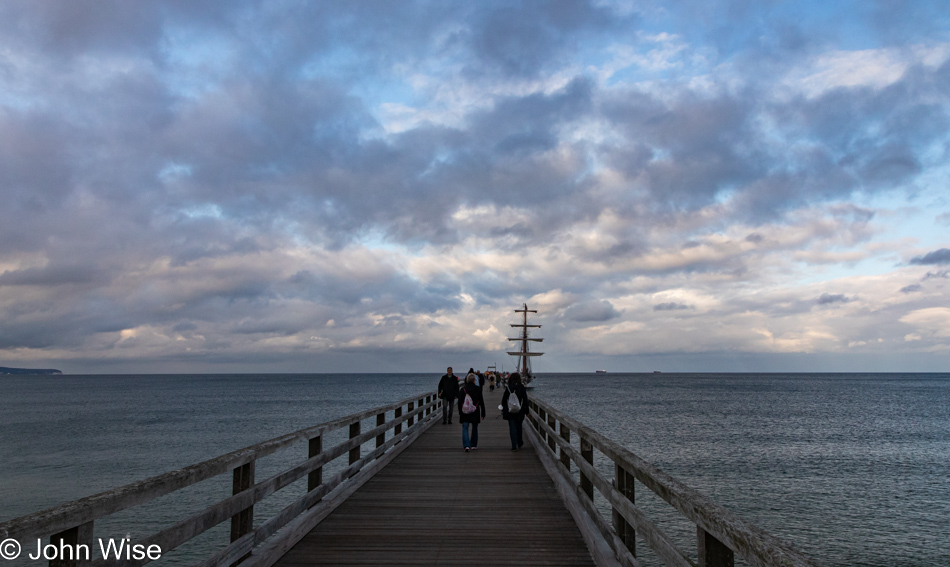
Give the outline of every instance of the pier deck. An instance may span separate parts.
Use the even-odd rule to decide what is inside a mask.
[[[500,390],[490,393],[485,386],[487,417],[480,425],[478,450],[463,452],[457,407],[452,425],[437,423],[333,512],[275,563],[281,567],[320,565],[540,565],[593,566],[593,560],[575,524],[529,441],[519,452],[511,452],[507,423],[499,416]]]

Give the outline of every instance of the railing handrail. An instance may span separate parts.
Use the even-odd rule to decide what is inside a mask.
[[[629,473],[691,521],[731,549],[739,556],[753,565],[764,567],[784,566],[795,567],[820,567],[817,562],[792,546],[755,525],[743,520],[727,509],[686,485],[595,430],[558,410],[542,399],[532,395],[530,402],[577,434]],[[560,446],[581,469],[591,466],[581,459],[581,455],[542,420],[537,420],[538,426],[546,432],[554,443]],[[641,513],[633,505],[632,510]],[[605,494],[609,501],[612,496]]]
[[[119,487],[0,523],[0,538],[26,539],[45,536],[66,530],[150,501],[159,497],[225,473],[301,441],[305,441],[385,412],[399,408],[431,395],[435,392],[425,392],[399,401],[348,415],[289,433],[191,465]]]

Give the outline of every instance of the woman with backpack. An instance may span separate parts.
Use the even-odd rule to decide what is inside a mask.
[[[466,376],[465,383],[459,391],[458,400],[459,420],[462,425],[462,438],[464,450],[468,452],[477,448],[478,438],[478,426],[480,419],[486,417],[486,411],[481,389],[477,386],[475,374],[471,372]],[[472,427],[471,437],[469,433],[469,427],[470,423]]]
[[[520,374],[512,373],[508,379],[506,390],[502,398],[503,418],[508,421],[511,441],[512,451],[516,451],[523,446],[523,423],[528,411],[528,401],[526,388],[522,385]]]

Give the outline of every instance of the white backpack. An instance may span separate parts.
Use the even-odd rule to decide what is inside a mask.
[[[517,395],[514,391],[508,390],[509,394],[508,403],[509,413],[519,413],[522,408],[521,403]]]
[[[466,392],[462,407],[462,413],[469,414],[474,413],[477,409],[477,405],[473,401],[470,395]]]

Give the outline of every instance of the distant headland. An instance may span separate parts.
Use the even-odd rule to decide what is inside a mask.
[[[53,375],[62,374],[62,371],[55,369],[30,369],[20,368],[0,367],[0,375]]]

